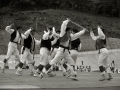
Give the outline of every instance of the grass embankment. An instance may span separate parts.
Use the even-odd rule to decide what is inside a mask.
[[[0,45],[6,45],[5,46],[5,48],[2,46],[3,49],[0,49],[0,53],[2,54],[7,52],[7,47],[9,40],[9,34],[6,33],[8,32],[4,32],[4,29],[5,27],[13,22],[14,22],[18,25],[20,25],[25,29],[21,32],[25,32],[28,28],[32,26],[32,27],[36,28],[36,18],[39,18],[37,25],[37,32],[41,33],[40,34],[36,34],[35,38],[39,39],[41,38],[43,30],[47,27],[46,26],[50,27],[54,26],[56,29],[60,29],[60,27],[62,23],[62,21],[66,19],[66,18],[70,18],[70,19],[84,27],[89,28],[96,28],[98,24],[101,24],[105,29],[107,33],[108,39],[108,48],[119,48],[120,40],[116,38],[119,37],[120,31],[119,33],[120,27],[120,19],[116,18],[106,17],[93,15],[79,12],[73,11],[60,10],[56,10],[48,9],[50,10],[33,11],[26,11],[14,12],[3,14],[5,15],[1,17],[0,20],[2,22],[1,27],[1,33],[0,39],[1,37]],[[88,32],[86,32],[86,34],[81,37],[82,45],[82,51],[95,50],[94,44],[95,44],[90,37]],[[74,28],[80,29],[79,27],[71,23],[69,23],[68,26]],[[38,46],[36,49],[37,54],[39,51]]]

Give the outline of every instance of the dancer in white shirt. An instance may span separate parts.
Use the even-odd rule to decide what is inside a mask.
[[[112,78],[111,73],[110,66],[108,62],[108,57],[109,53],[106,47],[106,37],[104,33],[104,29],[100,29],[102,28],[98,26],[97,29],[98,27],[98,36],[95,36],[93,32],[94,31],[90,31],[90,35],[92,39],[96,41],[96,49],[100,50],[99,51],[99,56],[98,61],[99,69],[101,73],[101,79],[98,81],[102,81],[106,80],[105,73],[107,72],[108,73],[108,77],[107,80],[111,80]]]
[[[17,27],[13,24],[12,24],[8,26],[4,29],[11,35],[10,41],[8,45],[7,55],[6,56],[4,60],[4,65],[2,71],[3,69],[3,74],[5,70],[6,65],[7,67],[8,65],[8,61],[13,53],[14,56],[15,54],[15,58],[16,62],[20,62],[19,52],[18,48],[18,44],[21,44],[21,40],[23,37],[23,39],[27,37],[19,32],[21,31],[19,30],[22,30],[22,27],[21,26],[17,26]]]
[[[25,32],[24,35],[26,36],[26,40],[25,38],[24,41],[23,45],[21,49],[21,63],[19,63],[18,68],[16,72],[17,75],[22,75],[21,71],[22,73],[22,70],[23,64],[27,61],[30,71],[30,75],[34,75],[35,71],[34,66],[35,61],[33,59],[33,53],[35,49],[35,45],[40,45],[41,41],[40,39],[40,41],[35,39],[34,37],[35,31],[35,29],[31,28]]]
[[[72,66],[73,65],[75,65],[75,63],[73,59],[72,59],[70,55],[69,50],[71,46],[71,40],[73,40],[77,38],[79,36],[74,35],[73,37],[70,37],[71,31],[72,30],[68,27],[67,26],[68,22],[70,22],[70,19],[68,19],[64,21],[63,22],[61,26],[60,39],[60,45],[57,52],[55,56],[46,67],[46,70],[49,70],[51,66],[52,66],[58,62],[62,59],[64,58],[66,61],[67,62]],[[71,79],[75,80],[79,80],[77,78],[76,72],[74,72],[73,67],[69,68],[71,69],[72,76]],[[43,75],[41,72],[41,77],[42,79]]]

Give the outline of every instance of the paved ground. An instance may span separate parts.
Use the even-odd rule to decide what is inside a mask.
[[[120,90],[120,74],[117,73],[113,74],[113,80],[109,81],[106,80],[101,82],[102,81],[98,81],[100,77],[100,73],[98,72],[82,72],[78,71],[78,77],[79,81],[74,81],[65,77],[63,77],[61,71],[57,72],[55,77],[49,77],[46,75],[41,79],[37,77],[33,77],[29,75],[29,70],[24,70],[23,72],[23,76],[17,76],[13,73],[15,73],[14,65],[15,67],[14,59],[13,55],[9,61],[9,65],[11,69],[5,71],[7,72],[3,73],[2,72],[1,68],[0,70],[0,90],[6,89],[7,90],[26,90],[60,90],[94,90]],[[97,52],[86,52],[84,53],[80,53],[79,58],[78,56],[77,63],[80,64],[81,64],[81,61],[84,61],[84,65],[91,65],[92,69],[98,69],[97,60],[97,54],[94,54]],[[111,52],[109,57],[110,61],[115,60],[117,68],[118,67],[120,67],[120,59],[119,61],[120,55],[120,51],[116,51],[112,53]],[[2,62],[5,56],[6,55],[0,55],[0,67],[2,67],[3,63]],[[38,64],[39,60],[39,55],[35,55],[36,66]]]
[[[79,81],[74,81],[63,76],[62,75],[61,71],[56,72],[56,76],[54,77],[49,77],[46,75],[41,79],[38,77],[33,77],[29,75],[29,70],[24,70],[23,72],[23,76],[17,76],[13,73],[15,73],[15,70],[8,69],[10,70],[6,70],[5,73],[2,73],[2,70],[0,70],[0,89],[4,89],[11,90],[9,89],[14,90],[12,89],[25,90],[23,89],[27,90],[31,89],[32,90],[36,90],[40,89],[41,90],[43,89],[52,90],[52,88],[56,90],[63,89],[68,89],[69,87],[69,90],[78,89],[81,90],[105,90],[103,89],[108,90],[106,89],[111,90],[120,90],[120,74],[115,73],[114,75],[113,73],[113,79],[110,81],[107,80],[103,81],[99,81],[100,73],[98,72],[79,72],[78,70],[78,77]]]

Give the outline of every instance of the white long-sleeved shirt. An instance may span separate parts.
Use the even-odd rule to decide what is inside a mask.
[[[66,32],[67,25],[69,21],[70,20],[67,20],[63,21],[63,22],[61,26],[61,31],[60,29],[61,33],[60,31],[60,37],[64,36],[64,35]]]
[[[80,45],[78,47],[78,51],[80,51],[82,46],[81,42]]]
[[[98,27],[98,36],[95,36],[92,30],[90,33],[90,35],[93,40],[97,40],[98,38],[101,39],[105,39],[105,35],[101,29],[102,28]]]
[[[65,22],[64,20],[61,26],[61,28],[60,37],[64,36],[65,32],[66,33],[65,29],[66,30],[67,25],[69,21],[70,20],[65,20]],[[86,30],[84,28],[83,30],[73,35],[72,34],[70,35],[71,39],[71,41],[78,39],[76,38],[80,38],[80,36],[84,34]],[[66,42],[64,42],[64,46],[68,47],[69,45],[69,40]]]
[[[50,37],[49,33],[50,35],[50,31],[46,32],[44,32],[42,39],[45,40],[46,40]]]
[[[49,33],[45,33],[42,38],[44,40],[49,40],[47,39],[52,38],[53,34],[49,35]],[[57,42],[58,38],[56,38],[52,41],[51,42],[52,46],[53,45]]]
[[[27,37],[24,39],[28,38],[29,35],[31,31],[31,29],[27,29],[29,30],[25,31],[24,35]]]
[[[58,38],[56,38],[52,41],[51,42],[52,46],[53,45],[57,42]]]
[[[21,35],[20,37],[20,35],[18,31],[17,30],[16,39],[15,37],[14,42],[18,42],[19,43],[21,39],[21,37],[24,39],[26,38],[26,36],[22,34]],[[10,26],[8,26],[4,29],[10,34],[12,34],[15,30],[10,28],[12,27]]]
[[[86,30],[84,28],[83,30],[78,32],[78,33],[73,34],[69,35],[71,36],[71,41],[75,40],[79,38],[84,34]]]
[[[85,29],[83,29],[83,30],[77,33],[73,34],[70,35],[72,40],[71,41],[75,40],[79,38],[81,38],[79,37],[85,33]],[[81,49],[82,45],[80,42],[80,45],[78,47],[78,51],[82,50]]]
[[[55,30],[55,27],[53,27],[53,33],[52,31],[53,36],[57,37],[58,39],[60,36],[60,34],[57,34]]]
[[[35,45],[40,45],[41,41],[41,39],[39,40],[37,40],[30,34],[31,30],[32,29],[29,29],[24,33],[24,37],[25,36],[27,37],[23,39],[25,39],[29,37],[27,36],[31,35],[32,39],[34,39],[35,43]]]

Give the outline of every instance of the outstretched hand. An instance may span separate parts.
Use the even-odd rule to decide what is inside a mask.
[[[83,30],[88,31],[86,28],[83,28]]]
[[[98,26],[96,27],[101,28],[103,26]]]
[[[89,31],[92,32],[93,32],[93,29],[91,27]]]
[[[35,29],[32,27],[30,27],[31,31],[33,31]]]
[[[90,31],[86,28],[83,28],[83,31],[84,29],[87,33],[88,32]]]
[[[13,27],[14,25],[14,23],[9,26]]]
[[[72,21],[68,18],[67,19],[68,21]]]

